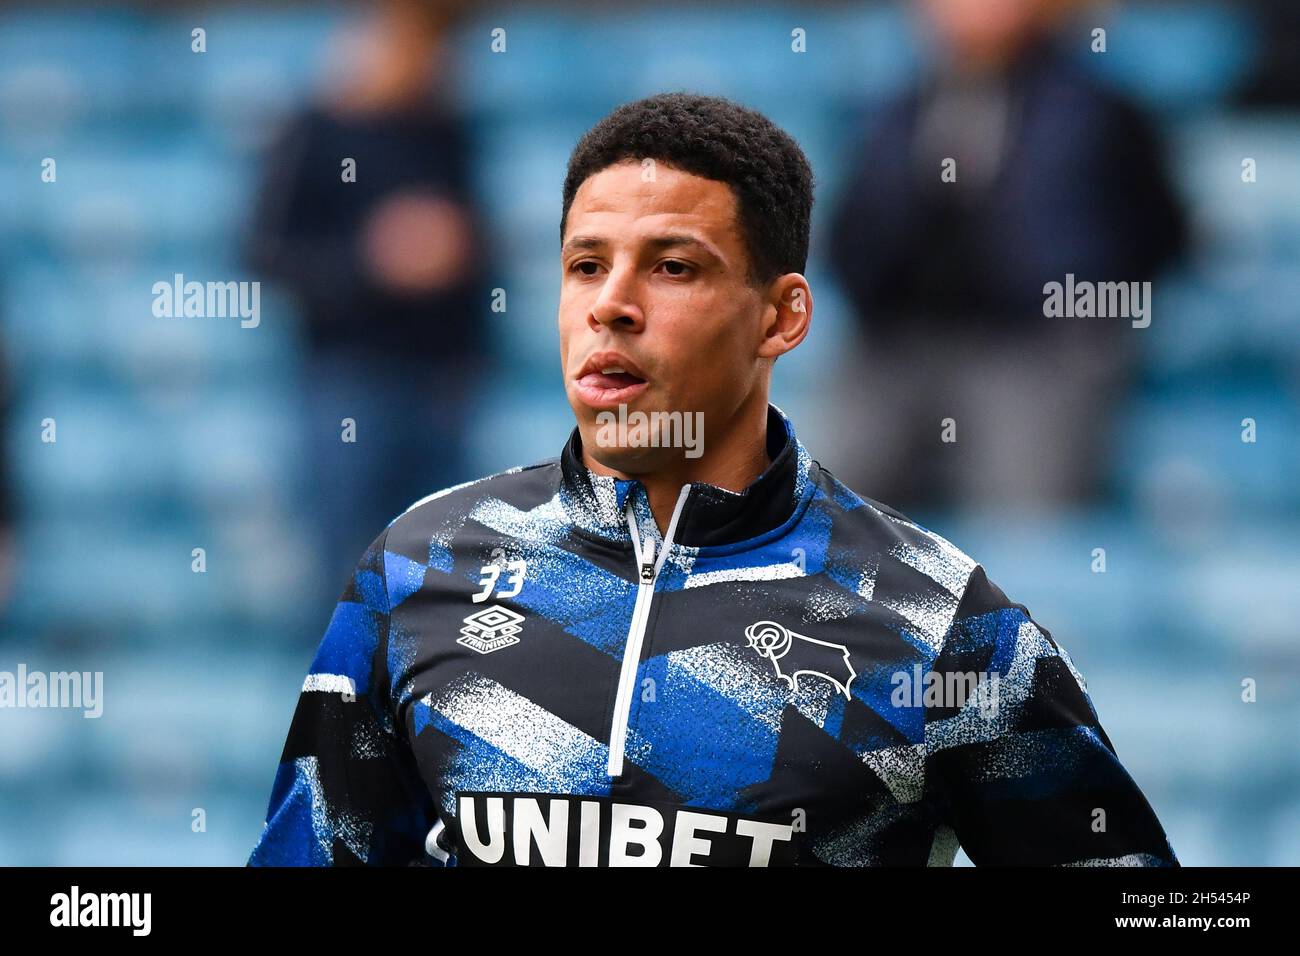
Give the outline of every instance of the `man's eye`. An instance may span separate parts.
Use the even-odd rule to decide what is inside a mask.
[[[597,263],[589,260],[583,260],[574,264],[571,269],[585,276],[594,276],[599,267]]]
[[[676,260],[666,260],[663,264],[666,271],[671,275],[676,276],[680,276],[688,274],[690,270],[690,266],[686,263]]]

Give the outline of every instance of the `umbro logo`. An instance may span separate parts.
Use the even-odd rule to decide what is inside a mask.
[[[519,638],[515,636],[522,630],[520,624],[524,620],[523,616],[499,605],[493,605],[475,612],[463,619],[462,636],[456,642],[483,654],[490,653],[519,643]]]

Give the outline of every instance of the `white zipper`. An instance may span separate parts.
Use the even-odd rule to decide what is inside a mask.
[[[631,496],[628,500],[627,518],[635,555],[638,573],[638,588],[621,668],[611,731],[607,769],[608,777],[615,778],[622,774],[628,722],[634,686],[656,581],[672,543],[679,517],[691,487],[689,483],[682,487],[659,552],[656,557],[654,538],[647,536],[643,546],[640,542]]]

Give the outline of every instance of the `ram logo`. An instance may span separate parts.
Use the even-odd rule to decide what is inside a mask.
[[[849,686],[857,674],[850,662],[848,649],[845,645],[821,640],[793,632],[773,621],[760,621],[748,626],[744,631],[750,647],[772,661],[777,675],[795,691],[799,689],[799,675],[817,675],[827,680],[846,696],[850,698]]]

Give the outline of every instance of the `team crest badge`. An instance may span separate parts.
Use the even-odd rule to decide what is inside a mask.
[[[773,621],[760,621],[748,626],[745,631],[749,646],[761,656],[772,661],[777,676],[793,690],[798,692],[800,676],[815,675],[828,681],[847,697],[850,697],[849,686],[857,674],[850,662],[848,650],[845,645],[826,641],[793,632]]]

